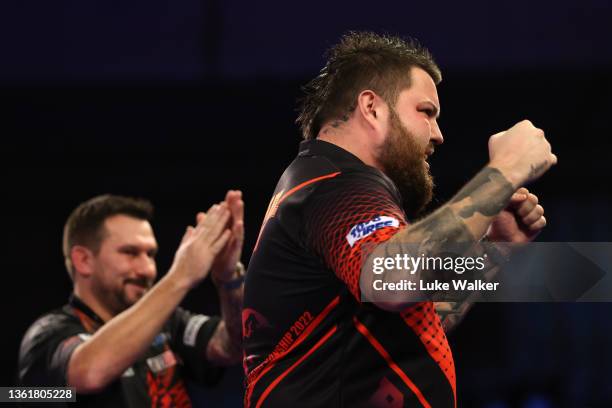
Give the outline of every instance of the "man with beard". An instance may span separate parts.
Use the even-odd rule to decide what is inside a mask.
[[[79,205],[68,218],[64,229],[63,248],[67,269],[75,287],[69,304],[38,319],[28,330],[21,344],[18,375],[21,386],[75,386],[78,406],[115,407],[187,407],[191,405],[184,381],[186,377],[204,384],[216,383],[222,371],[221,366],[238,363],[241,356],[241,330],[240,317],[244,268],[239,261],[244,236],[243,203],[240,191],[229,191],[224,202],[212,206],[207,213],[198,213],[196,226],[187,228],[169,271],[155,285],[157,244],[150,224],[153,208],[148,201],[113,195],[98,196]],[[210,273],[218,290],[221,304],[221,318],[189,313],[178,306],[186,294]]]
[[[370,33],[349,33],[330,52],[326,67],[306,87],[299,118],[304,138],[297,157],[280,178],[263,222],[247,275],[243,313],[246,381],[245,407],[288,407],[359,406],[396,407],[456,407],[456,384],[453,359],[442,325],[431,301],[422,301],[408,292],[382,299],[372,298],[372,256],[396,257],[409,251],[402,243],[417,243],[427,255],[437,255],[445,243],[477,241],[486,235],[489,240],[524,242],[531,240],[546,223],[536,197],[520,186],[541,176],[557,160],[542,132],[526,120],[492,137],[489,142],[490,162],[448,203],[418,222],[413,219],[431,199],[433,184],[427,159],[444,140],[437,123],[440,107],[436,87],[442,75],[428,52],[414,42]],[[423,279],[431,278],[420,269],[415,275]]]

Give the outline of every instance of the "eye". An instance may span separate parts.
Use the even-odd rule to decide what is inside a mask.
[[[433,108],[429,107],[423,107],[425,108],[420,108],[419,111],[424,113],[429,117],[433,117],[435,116],[435,112]]]
[[[135,248],[127,247],[129,248],[121,248],[120,251],[123,254],[133,257],[137,257],[138,255],[138,250]]]
[[[147,256],[152,259],[156,259],[155,258],[157,254],[157,250],[151,250],[147,252]]]

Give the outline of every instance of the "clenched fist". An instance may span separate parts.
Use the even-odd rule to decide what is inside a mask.
[[[493,220],[486,235],[490,241],[522,243],[532,241],[541,231],[546,225],[546,219],[544,216],[544,208],[538,202],[538,197],[530,192],[527,188],[522,187],[514,193],[507,207],[498,214]]]
[[[513,185],[516,188],[535,180],[541,176],[553,165],[557,163],[557,157],[552,153],[550,144],[547,140],[542,130],[536,127],[528,120],[523,120],[507,130],[491,136],[489,140],[489,146],[490,166],[499,169]]]

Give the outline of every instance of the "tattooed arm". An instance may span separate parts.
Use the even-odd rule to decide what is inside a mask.
[[[466,314],[481,297],[480,291],[469,292],[464,299],[456,299],[456,301],[450,301],[434,302],[434,308],[440,318],[444,330],[447,334],[454,329],[458,324],[462,322]],[[487,260],[485,268],[477,273],[479,279],[489,282],[496,276],[503,266],[510,258],[510,248],[507,246],[499,246],[494,242],[490,241],[486,235],[474,249],[472,256],[479,256],[485,253],[490,255]]]
[[[506,131],[496,134],[489,139],[489,149],[490,163],[469,182],[446,204],[424,219],[402,230],[389,240],[377,246],[363,264],[360,279],[361,295],[385,310],[400,311],[410,304],[423,299],[423,294],[418,291],[387,291],[382,298],[373,288],[373,280],[381,278],[373,273],[372,260],[376,257],[388,257],[402,254],[435,256],[440,254],[452,244],[465,243],[465,254],[473,249],[469,244],[478,242],[484,236],[492,221],[508,204],[513,194],[518,187],[541,176],[557,161],[543,132],[528,121],[522,121]],[[421,268],[411,272],[394,270],[390,273],[386,273],[382,280],[397,281],[398,277],[412,282],[429,281],[441,276],[435,272]]]
[[[422,280],[432,280],[436,278],[436,272],[422,269],[413,274],[407,271],[391,271],[383,276],[376,276],[371,269],[373,257],[392,257],[398,254],[424,255],[433,256],[449,249],[448,244],[477,242],[484,235],[492,220],[507,204],[516,188],[499,169],[487,166],[482,170],[455,195],[452,200],[421,221],[401,231],[389,240],[376,248],[364,264],[360,280],[362,293],[367,299],[371,300],[383,309],[395,311],[403,310],[409,303],[425,299],[411,298],[403,291],[376,293],[372,290],[374,278],[390,282],[405,279],[415,282]]]
[[[241,191],[229,190],[226,195],[225,202],[232,215],[230,227],[232,233],[229,241],[226,246],[216,259],[211,272],[213,280],[218,289],[222,319],[207,346],[206,355],[208,360],[218,365],[231,365],[239,362],[242,356],[242,326],[241,317],[243,301],[244,281],[244,267],[240,261],[244,237],[244,204]]]
[[[241,318],[243,299],[243,292],[244,286],[242,282],[244,271],[244,267],[240,265],[237,271],[237,276],[233,281],[238,282],[235,287],[219,287],[218,291],[220,299],[221,315],[222,319],[213,335],[208,343],[206,353],[208,360],[218,365],[224,366],[239,363],[242,357],[242,328]]]
[[[471,256],[481,256],[486,253],[488,257],[485,268],[477,273],[475,278],[490,282],[505,263],[509,261],[512,249],[518,245],[505,245],[500,243],[522,244],[533,240],[539,234],[546,224],[543,207],[538,204],[538,197],[523,186],[515,192],[509,205],[500,212],[494,219],[485,236],[474,249],[476,253]],[[462,300],[451,302],[435,302],[435,308],[441,318],[445,330],[450,331],[461,321],[474,302],[478,301],[481,296],[480,292],[474,292]]]

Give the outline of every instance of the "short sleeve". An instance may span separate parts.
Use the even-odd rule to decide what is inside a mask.
[[[383,180],[369,173],[354,172],[347,174],[346,173],[320,184],[309,198],[305,209],[304,218],[307,245],[347,286],[351,293],[360,300],[359,279],[363,262],[373,250],[376,244],[381,243],[389,239],[406,225],[405,217],[397,198]]]
[[[76,347],[83,342],[89,336],[81,325],[75,320],[66,315],[58,314],[49,314],[39,319],[28,329],[21,343],[18,367],[18,383],[23,386],[67,386],[67,370],[69,361]]]
[[[171,319],[171,342],[173,350],[181,357],[185,366],[188,377],[197,382],[204,385],[213,385],[219,382],[224,371],[222,367],[215,366],[207,360],[206,355],[207,346],[217,327],[220,321],[219,317],[200,314],[194,314],[181,308],[177,308]]]

